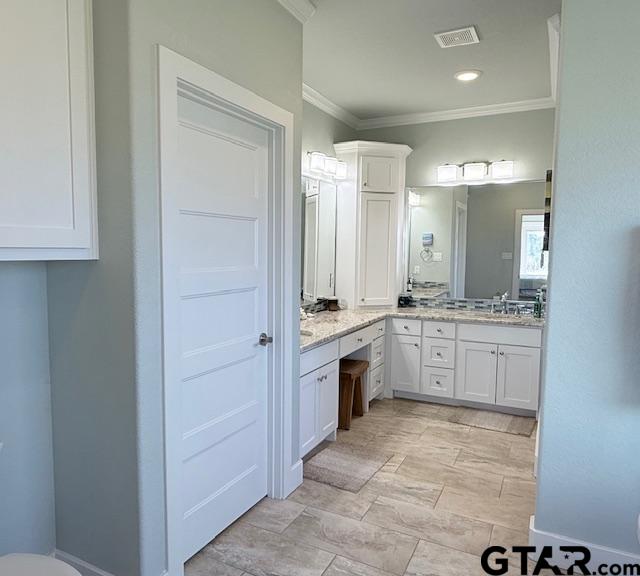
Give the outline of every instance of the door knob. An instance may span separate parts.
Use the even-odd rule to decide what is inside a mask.
[[[273,342],[273,337],[267,335],[267,334],[263,332],[263,333],[260,334],[259,339],[259,345],[264,346]]]

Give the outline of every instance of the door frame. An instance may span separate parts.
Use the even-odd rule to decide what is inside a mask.
[[[299,233],[299,217],[294,192],[294,117],[291,113],[204,67],[162,46],[158,46],[158,103],[161,207],[160,230],[161,253],[164,434],[167,568],[170,576],[183,575],[182,542],[181,536],[183,517],[180,490],[181,462],[181,426],[178,388],[166,385],[180,378],[178,311],[175,303],[179,297],[178,279],[171,277],[169,264],[175,257],[175,242],[166,241],[170,216],[175,209],[173,190],[178,190],[177,156],[178,89],[195,93],[223,111],[265,128],[271,135],[269,203],[268,225],[269,243],[268,295],[269,307],[267,328],[275,341],[268,352],[267,429],[267,480],[268,495],[273,498],[284,498],[302,482],[302,463],[297,450],[297,435],[294,429],[298,416],[294,383],[298,381],[299,355],[298,274],[294,274],[296,267],[294,241]]]
[[[455,201],[455,208],[454,253],[453,262],[453,283],[452,281],[453,292],[452,297],[457,298],[464,298],[466,275],[466,263],[467,223],[468,208],[466,203]],[[461,226],[461,221],[464,214],[464,227]],[[461,232],[465,240],[461,243]]]
[[[544,215],[545,211],[543,207],[542,209],[516,209],[515,212],[514,239],[514,249],[512,261],[513,268],[512,271],[512,289],[511,293],[514,300],[519,300],[520,280],[519,271],[520,267],[521,251],[522,216],[526,215]]]

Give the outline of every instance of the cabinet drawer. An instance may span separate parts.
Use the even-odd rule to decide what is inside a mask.
[[[386,320],[382,320],[378,322],[369,327],[372,335],[372,339],[375,339],[385,334]]]
[[[384,367],[385,366],[381,365],[376,368],[370,371],[369,376],[369,401],[378,396],[384,391],[385,380],[384,379]]]
[[[333,341],[308,351],[300,355],[300,375],[303,376],[337,359],[338,357],[338,340]]]
[[[381,336],[373,341],[371,348],[371,356],[370,365],[372,369],[378,367],[384,363],[385,350],[385,337]]]
[[[421,320],[395,318],[391,318],[391,330],[392,334],[419,336],[421,335]]]
[[[456,331],[456,327],[455,323],[450,323],[434,321],[423,321],[423,336],[428,337],[436,338],[455,339]]]
[[[371,342],[371,337],[369,327],[368,327],[347,335],[340,338],[340,359],[351,353],[367,345]]]
[[[422,355],[422,362],[423,366],[429,366],[439,368],[453,368],[455,364],[455,341],[443,339],[429,338],[423,338]]]
[[[421,386],[420,393],[435,396],[453,398],[454,392],[454,371],[450,369],[434,368],[426,366],[422,368]]]
[[[526,328],[507,326],[479,325],[478,324],[459,324],[457,331],[458,340],[520,346],[537,347],[541,347],[542,341],[542,333],[540,328]]]

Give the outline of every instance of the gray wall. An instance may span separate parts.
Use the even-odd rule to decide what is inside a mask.
[[[546,339],[539,478],[535,524],[537,529],[604,546],[640,554],[636,531],[640,502],[640,176],[640,118],[637,95],[640,90],[640,58],[636,30],[640,17],[640,4],[635,0],[618,0],[612,12],[610,4],[595,0],[565,0],[563,7],[562,66],[559,87],[560,100],[551,246],[549,309]]]
[[[436,170],[438,165],[449,163],[461,163],[473,161],[493,161],[503,159],[515,160],[515,176],[520,179],[531,180],[545,179],[546,169],[551,169],[554,128],[554,109],[541,110],[395,127],[359,131],[358,135],[360,139],[401,143],[411,146],[413,151],[407,160],[407,186],[428,186],[436,184]]]
[[[244,1],[210,0],[107,0],[94,3],[98,145],[98,184],[101,258],[98,262],[50,265],[49,293],[56,470],[57,522],[60,548],[118,576],[141,575],[159,576],[165,567],[164,498],[162,441],[161,332],[157,110],[156,103],[157,44],[165,45],[294,113],[295,129],[294,153],[300,158],[301,144],[302,26],[276,0]],[[299,182],[300,168],[295,162],[295,182]]]
[[[303,105],[302,130],[302,164],[303,170],[308,168],[308,161],[307,152],[318,151],[322,152],[330,156],[335,156],[334,143],[345,141],[353,140],[357,138],[357,132],[346,124],[305,101]]]
[[[100,260],[95,262],[62,262],[48,264],[48,291],[54,436],[57,548],[119,576],[139,574],[139,502],[137,472],[138,462],[135,373],[132,221],[128,47],[128,8],[126,0],[94,1],[94,30],[98,199]]]
[[[450,282],[450,267],[452,251],[452,217],[454,204],[452,187],[426,187],[424,188],[414,188],[413,191],[421,196],[421,206],[410,207],[411,215],[411,227],[409,259],[409,272],[417,281]],[[421,259],[420,254],[423,249],[422,242],[422,236],[423,232],[430,232],[434,234],[434,242],[430,249],[434,252],[442,252],[442,261],[438,262],[434,261],[428,263]],[[416,274],[413,269],[416,265],[420,266],[420,273]]]
[[[3,446],[0,450],[0,556],[10,552],[24,552],[48,554],[55,548],[54,502],[48,336],[47,327],[46,268],[43,263],[0,263],[0,442]]]
[[[545,182],[524,182],[509,184],[499,184],[469,187],[467,206],[467,256],[466,263],[465,296],[473,298],[490,298],[498,292],[512,291],[513,260],[502,260],[502,252],[514,252],[515,222],[515,210],[520,209],[544,209]]]

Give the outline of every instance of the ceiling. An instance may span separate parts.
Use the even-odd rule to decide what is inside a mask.
[[[304,26],[303,78],[306,84],[335,104],[362,120],[402,114],[429,113],[546,98],[551,95],[547,19],[561,11],[561,0],[313,0],[317,10]],[[463,27],[475,24],[480,40],[479,44],[441,49],[433,37],[434,33]],[[453,74],[464,69],[480,69],[483,73],[479,79],[467,84],[457,81]]]

